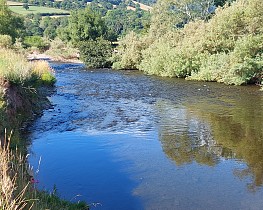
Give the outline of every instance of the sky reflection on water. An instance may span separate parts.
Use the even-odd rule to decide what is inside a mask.
[[[230,87],[218,84],[208,83],[188,82],[181,80],[149,77],[136,72],[119,72],[107,70],[89,71],[84,71],[73,65],[53,64],[56,71],[58,80],[56,93],[50,98],[54,108],[45,111],[43,116],[37,120],[32,129],[32,141],[30,162],[36,169],[40,155],[42,159],[40,173],[36,175],[40,182],[39,187],[51,189],[56,185],[60,194],[68,199],[72,199],[77,195],[82,194],[76,199],[83,199],[90,203],[97,202],[103,204],[95,209],[263,209],[262,189],[263,172],[263,94],[253,87]]]

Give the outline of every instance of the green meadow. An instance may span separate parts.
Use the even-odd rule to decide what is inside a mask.
[[[29,6],[29,9],[27,10],[21,6],[9,6],[10,10],[15,13],[22,14],[20,15],[34,14],[40,13],[41,14],[45,13],[56,14],[65,14],[65,15],[69,14],[69,11],[53,8],[37,6]]]

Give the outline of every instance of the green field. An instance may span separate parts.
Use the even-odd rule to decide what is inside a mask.
[[[29,9],[27,10],[22,7],[24,6],[9,6],[10,10],[14,12],[22,15],[30,14],[34,13],[33,14],[41,13],[40,14],[46,13],[55,14],[64,14],[68,15],[69,13],[69,11],[53,8],[46,7],[34,6],[29,6]]]

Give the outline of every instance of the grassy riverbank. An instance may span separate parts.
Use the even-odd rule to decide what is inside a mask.
[[[37,183],[33,178],[34,170],[28,167],[26,156],[26,142],[20,134],[22,125],[27,121],[31,119],[47,105],[47,101],[46,97],[40,89],[51,87],[55,82],[55,78],[53,73],[47,62],[43,61],[32,62],[28,62],[24,56],[9,49],[0,49],[0,137],[1,141],[0,152],[0,194],[0,209],[7,210],[12,210],[31,209],[35,210],[48,209],[69,209],[84,210],[89,208],[85,203],[80,203],[74,204],[59,198],[56,193],[56,189],[52,193],[35,190]]]

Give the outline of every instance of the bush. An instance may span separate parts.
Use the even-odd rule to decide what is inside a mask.
[[[0,35],[0,48],[11,48],[12,44],[12,37],[8,35]]]
[[[146,49],[149,46],[150,40],[145,37],[139,37],[136,33],[132,32],[127,35],[119,42],[119,46],[117,47],[116,52],[113,56],[112,61],[113,59],[113,68],[116,69],[138,69],[142,59],[142,50]]]
[[[228,53],[221,53],[209,55],[207,58],[202,60],[200,68],[197,72],[193,72],[188,79],[202,80],[207,81],[213,81],[222,82],[228,84],[233,84],[238,85],[250,83],[260,83],[262,79],[263,59],[263,35],[257,35],[255,36],[250,35],[239,38],[236,42],[233,51]]]
[[[119,57],[114,65],[121,67],[133,67],[138,68],[149,74],[154,74],[162,76],[177,77],[186,77],[190,79],[209,81],[214,81],[238,85],[250,83],[259,83],[262,81],[263,33],[263,0],[253,0],[249,1],[235,1],[232,5],[217,9],[214,16],[208,21],[197,20],[187,24],[182,28],[173,29],[172,27],[168,28],[166,32],[162,31],[162,36],[155,36],[155,40],[143,48],[143,42],[134,35],[130,37],[128,36],[120,43],[120,47],[117,48]],[[150,38],[152,34],[147,35]]]
[[[219,54],[215,54],[205,57],[201,60],[201,64],[199,70],[190,74],[192,75],[186,78],[190,80],[210,81],[214,81],[223,82],[222,77],[223,74],[226,82],[227,78],[231,77],[228,72],[229,71],[230,59],[228,54],[224,53],[217,53]]]
[[[110,67],[111,63],[110,59],[112,51],[112,47],[110,42],[101,38],[99,38],[94,41],[92,40],[80,42],[79,46],[80,54],[80,59],[85,63],[88,68],[99,68]]]
[[[43,38],[39,36],[27,36],[26,38],[25,36],[24,43],[26,46],[27,47],[35,47],[39,49],[40,50],[46,50],[48,48],[49,44],[43,40]]]

